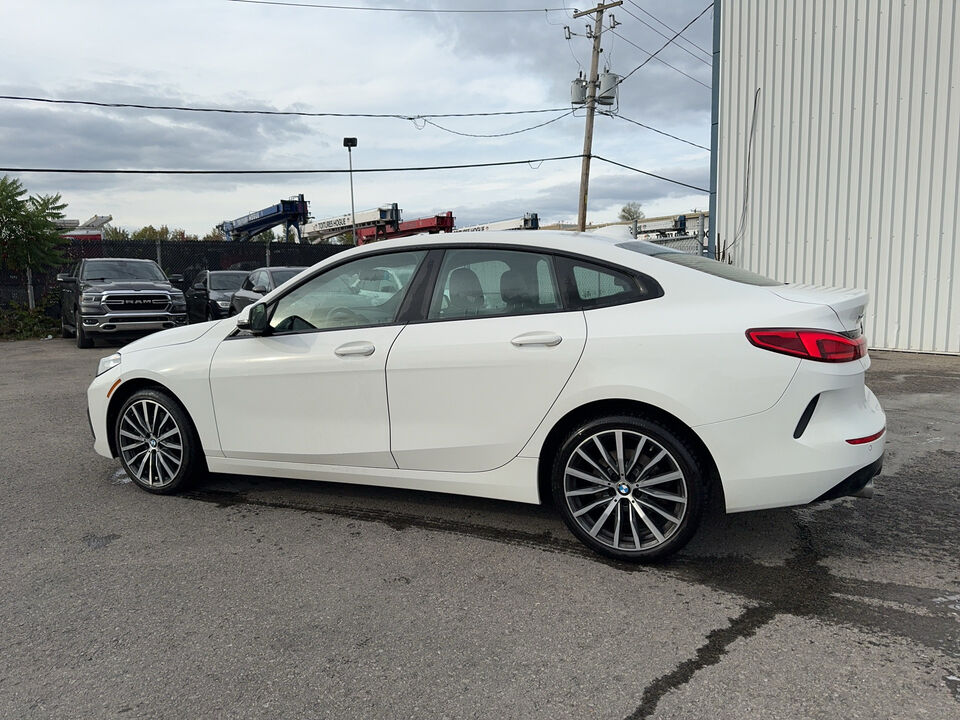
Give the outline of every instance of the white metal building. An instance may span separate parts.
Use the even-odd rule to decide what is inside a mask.
[[[721,0],[715,19],[715,35],[719,37],[719,68],[715,67],[715,144],[711,217],[715,218],[716,242],[735,263],[781,280],[867,288],[872,296],[864,326],[871,348],[960,353],[960,196],[960,3],[956,0]]]

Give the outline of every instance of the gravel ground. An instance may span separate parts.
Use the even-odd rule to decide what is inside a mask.
[[[0,718],[493,718],[960,718],[960,358],[876,352],[868,380],[889,414],[888,452],[873,500],[846,499],[813,507],[724,516],[714,512],[690,547],[669,564],[644,569],[605,561],[582,548],[549,509],[451,496],[307,482],[215,476],[180,497],[155,497],[136,489],[114,463],[94,454],[85,416],[85,389],[105,348],[83,351],[60,339],[0,345]]]

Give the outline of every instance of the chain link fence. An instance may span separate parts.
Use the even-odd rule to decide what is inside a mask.
[[[269,244],[214,241],[146,241],[75,238],[62,249],[66,260],[61,267],[33,275],[34,296],[39,308],[49,304],[42,299],[55,297],[57,290],[56,275],[60,272],[69,272],[79,259],[105,257],[149,259],[157,261],[167,275],[183,275],[183,283],[175,283],[182,288],[188,287],[198,273],[208,270],[251,270],[266,266],[310,266],[350,246],[322,244],[316,245],[278,242]],[[6,270],[0,273],[0,307],[15,304],[26,305],[28,300],[27,275]]]

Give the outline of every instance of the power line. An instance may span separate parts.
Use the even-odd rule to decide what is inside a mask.
[[[507,116],[514,115],[537,114],[565,111],[567,108],[551,108],[527,110],[480,112],[466,113],[428,113],[422,114],[321,112],[265,110],[257,109],[238,109],[169,105],[157,105],[137,103],[112,103],[96,101],[63,99],[9,95],[0,95],[0,100],[10,100],[51,104],[78,105],[109,108],[121,108],[185,112],[277,116],[308,117],[380,118],[411,120],[431,118]]]
[[[710,90],[710,86],[693,76],[674,66],[658,57],[655,57],[657,61]],[[634,42],[616,32],[615,30],[607,29],[612,33],[635,48],[651,56],[647,60],[653,59],[656,53],[652,53]]]
[[[345,174],[351,171],[347,169],[297,169],[275,170],[260,169],[244,170],[184,170],[162,169],[88,169],[66,168],[0,168],[0,172],[56,174],[109,174],[132,175],[270,175]],[[578,155],[558,156],[522,160],[445,165],[377,168],[353,168],[352,173],[372,173],[405,172],[490,167],[529,164],[582,158]]]
[[[495,9],[478,8],[468,9],[401,8],[393,7],[358,6],[281,1],[279,0],[227,0],[231,2],[251,4],[324,9],[405,13],[487,14],[525,13],[558,12],[564,11],[564,8]]]
[[[676,30],[645,9],[633,0],[626,0],[637,9],[674,34]],[[687,43],[701,51],[709,57],[712,57],[712,53],[708,51],[698,44],[688,38],[684,37],[682,39]]]
[[[552,124],[574,113],[576,109],[572,109],[558,116],[544,122],[531,126],[516,130],[505,132],[489,134],[478,134],[462,132],[445,127],[429,119],[423,118],[423,122],[446,132],[460,136],[474,138],[496,138],[510,136],[520,134]]]
[[[12,173],[63,174],[169,175],[183,176],[188,175],[287,175],[345,174],[351,171],[343,168],[328,169],[297,169],[275,170],[260,169],[248,170],[183,170],[161,169],[104,169],[0,167],[0,172]],[[424,171],[529,165],[562,160],[582,159],[582,154],[494,162],[425,166],[374,168],[354,168],[351,172],[360,173],[417,172]],[[681,181],[640,169],[599,156],[593,155],[594,159],[667,182],[703,192],[710,191]]]
[[[689,22],[669,40],[636,67],[617,81],[613,87],[616,88],[652,60],[678,37],[696,22],[712,8],[714,4],[712,1],[708,6]],[[698,80],[696,81],[708,88],[710,87]]]
[[[662,37],[667,38],[671,37],[645,21],[625,7],[621,7],[621,9],[633,18]],[[674,43],[678,49],[682,50],[698,61],[707,65],[710,66],[712,63],[704,59],[678,43]]]
[[[708,189],[703,188],[677,180],[643,170],[621,163],[600,156],[594,155],[592,157],[597,160],[661,180],[674,184],[685,187],[705,193],[710,193]]]
[[[631,119],[619,114],[611,112],[604,112],[599,113],[610,117],[615,117],[654,132],[704,150],[710,150],[710,148],[685,139],[658,129],[640,122]]]

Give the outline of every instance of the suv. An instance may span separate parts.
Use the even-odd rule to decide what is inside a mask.
[[[251,272],[238,290],[233,294],[229,311],[229,315],[235,315],[247,306],[256,302],[263,296],[302,272],[307,267],[295,267],[282,266],[278,267],[262,267]]]
[[[123,258],[95,258],[82,260],[67,273],[57,274],[57,280],[61,285],[61,328],[63,337],[75,336],[78,348],[91,348],[95,337],[143,335],[154,331],[182,325],[187,323],[185,299],[182,292],[172,286],[171,281],[183,280],[181,276],[174,275],[168,278],[154,261]]]

